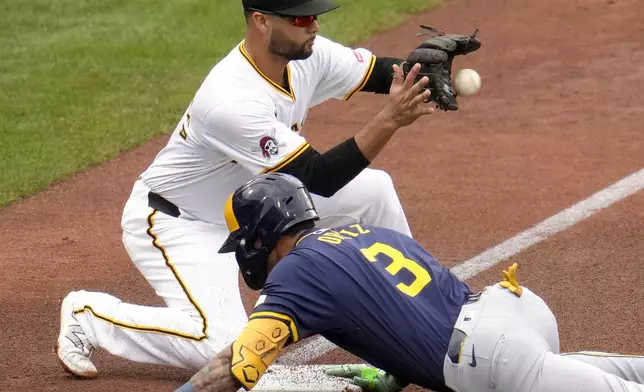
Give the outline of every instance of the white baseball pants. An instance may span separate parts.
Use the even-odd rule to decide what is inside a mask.
[[[148,207],[148,188],[138,180],[125,207],[122,219],[123,243],[134,264],[165,303],[166,307],[150,307],[124,303],[110,294],[80,291],[74,297],[76,317],[94,347],[104,349],[113,354],[133,361],[199,370],[221,350],[233,342],[248,321],[239,292],[238,268],[233,254],[217,254],[218,249],[228,235],[225,224],[218,225],[189,218],[187,213],[175,218]],[[328,200],[314,195],[314,202],[322,219],[318,226],[325,227],[358,222],[387,227],[411,236],[404,213],[389,176],[382,171],[366,169],[350,183]]]
[[[560,354],[557,323],[554,316],[544,301],[525,287],[522,297],[518,297],[497,284],[486,288],[478,302],[464,306],[455,327],[466,333],[458,363],[453,363],[447,356],[444,365],[444,373],[447,386],[458,392],[621,392],[644,391],[644,357],[588,352]]]

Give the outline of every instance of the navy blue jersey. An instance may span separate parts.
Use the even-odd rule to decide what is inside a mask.
[[[443,364],[454,325],[462,306],[471,290],[447,269],[440,266],[433,256],[412,238],[384,228],[352,225],[333,229],[313,230],[301,237],[293,251],[280,261],[270,273],[254,312],[276,313],[285,315],[294,321],[296,340],[319,334],[339,346],[372,364],[406,381],[436,390],[444,390]]]

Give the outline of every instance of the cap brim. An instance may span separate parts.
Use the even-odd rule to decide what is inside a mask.
[[[275,10],[280,14],[288,16],[306,16],[319,15],[334,10],[340,6],[334,2],[330,0],[312,0],[312,1],[295,6],[279,10]]]
[[[237,238],[237,233],[233,231],[228,237],[220,248],[218,252],[219,253],[230,253],[235,251],[237,247],[238,243]]]

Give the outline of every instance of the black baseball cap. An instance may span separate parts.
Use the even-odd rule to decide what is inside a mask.
[[[251,8],[260,11],[265,11],[288,16],[306,16],[319,15],[335,9],[340,6],[331,0],[242,0],[242,4],[244,8]]]

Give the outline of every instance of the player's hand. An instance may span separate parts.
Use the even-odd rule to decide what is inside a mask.
[[[380,392],[394,392],[401,391],[403,387],[399,385],[395,377],[381,370],[365,365],[357,364],[359,365],[336,365],[330,366],[325,369],[325,374],[335,376],[351,379],[351,383],[360,387],[365,391]]]
[[[423,88],[428,85],[429,81],[428,77],[421,78],[418,82],[414,83],[417,76],[421,69],[420,64],[415,64],[405,78],[403,71],[400,66],[396,65],[393,66],[394,73],[389,95],[389,102],[381,112],[382,120],[391,123],[396,129],[411,124],[421,116],[433,113],[434,109],[423,103],[429,99],[431,92]]]

